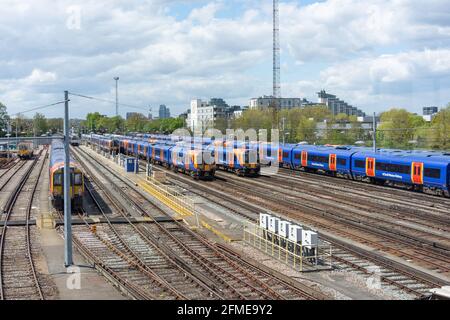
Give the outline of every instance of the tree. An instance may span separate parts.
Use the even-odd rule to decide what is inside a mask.
[[[301,116],[297,129],[297,133],[295,137],[298,141],[306,141],[311,144],[316,142],[317,139],[316,134],[316,122],[307,118],[303,116],[302,118]]]
[[[5,105],[4,104],[0,102],[0,129],[1,127],[0,134],[1,136],[5,136],[7,132],[7,127],[9,119],[10,119],[7,113],[7,109]]]
[[[378,130],[378,135],[377,139],[380,141],[381,145],[390,148],[411,148],[410,141],[416,139],[416,131],[419,127],[424,125],[424,120],[419,116],[413,114],[403,109],[398,109],[394,108],[381,114],[381,124]]]
[[[46,117],[42,114],[40,113],[36,113],[33,119],[33,123],[34,133],[35,135],[39,136],[47,132],[48,130],[48,126]]]
[[[61,118],[49,118],[51,119],[47,119],[48,131],[50,131],[52,133],[58,133],[58,132],[62,133],[63,129],[63,119]]]
[[[145,126],[148,121],[146,117],[142,114],[133,114],[130,118],[126,120],[125,125],[128,131],[135,132],[142,132]]]
[[[94,112],[96,113],[88,113],[86,119],[86,126],[89,131],[96,131],[98,128],[98,124],[101,118],[102,118],[106,117],[102,115],[98,112]]]
[[[450,150],[450,102],[447,107],[443,109],[436,115],[432,121],[431,126],[431,132],[430,136],[432,137],[430,146],[437,149]]]

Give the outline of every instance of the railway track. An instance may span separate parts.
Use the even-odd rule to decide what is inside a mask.
[[[392,260],[375,251],[367,250],[361,248],[342,241],[335,237],[322,235],[322,238],[331,242],[335,248],[333,256],[334,256],[335,265],[342,270],[352,269],[369,276],[373,275],[373,267],[378,267],[380,274],[380,278],[383,284],[410,294],[418,298],[427,293],[429,289],[442,285],[446,283],[441,280]],[[221,188],[213,183],[209,183],[203,184],[182,176],[168,172],[171,177],[175,177],[176,182],[181,182],[180,187],[185,188],[188,193],[193,193],[206,198],[226,208],[236,214],[243,216],[252,221],[256,221],[262,205],[253,199],[236,197],[236,194],[230,194],[231,187]],[[271,202],[276,204],[268,207],[275,212],[280,212],[278,205],[280,201],[279,197]],[[247,186],[244,192],[252,194],[247,191],[255,188]],[[299,207],[295,207],[297,211]]]
[[[47,151],[44,156],[41,152],[32,162],[32,163],[20,177],[19,181],[10,196],[4,208],[4,225],[0,239],[0,300],[15,300],[19,299],[34,300],[43,300],[51,297],[55,295],[54,289],[51,280],[37,272],[35,262],[39,253],[37,246],[32,244],[35,237],[35,227],[30,225],[30,221],[31,213],[36,191],[42,174],[45,162],[47,158]],[[25,226],[8,226],[9,222],[18,220],[25,221]]]
[[[444,274],[448,277],[450,270],[450,263],[449,248],[446,243],[430,241],[424,236],[416,239],[416,233],[412,234],[404,232],[398,228],[385,223],[381,224],[367,217],[352,216],[334,208],[329,208],[319,202],[307,201],[296,196],[286,196],[279,192],[274,192],[270,185],[265,184],[263,188],[251,180],[245,181],[232,178],[233,180],[213,184],[216,188],[225,192],[231,192],[240,197],[259,204],[274,211],[281,212],[290,217],[301,221],[317,229],[341,236],[398,256],[404,259],[408,259],[423,267],[427,267],[429,270]],[[429,235],[431,239],[434,235]]]
[[[375,185],[367,182],[353,180],[345,178],[327,176],[327,175],[296,170],[292,170],[284,168],[280,168],[277,176],[290,179],[295,179],[313,184],[321,183],[326,185],[333,189],[338,188],[352,192],[360,193],[361,192],[369,193],[373,198],[382,200],[390,197],[394,202],[406,205],[413,203],[417,206],[423,208],[434,208],[439,207],[444,210],[450,205],[450,199],[442,197],[414,191],[401,189],[395,187]]]
[[[165,253],[180,264],[183,269],[187,272],[197,271],[196,277],[223,299],[326,299],[325,295],[308,287],[294,286],[256,267],[245,264],[243,258],[236,256],[232,258],[226,254],[222,250],[188,228],[177,220],[164,224],[156,222],[142,226],[138,226],[143,237],[152,238]],[[168,215],[149,201],[141,192],[133,188],[131,184],[84,151],[76,154],[82,154],[80,163],[86,162],[92,167],[101,168],[102,175],[117,192],[122,194],[123,202],[116,199],[116,203],[128,202],[130,208],[122,207],[124,214],[131,208],[144,216],[151,212],[152,217]]]

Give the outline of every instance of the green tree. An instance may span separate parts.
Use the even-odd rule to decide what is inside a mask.
[[[430,135],[431,137],[431,141],[430,145],[432,148],[446,150],[450,150],[450,102],[447,107],[443,109],[436,115],[432,121],[431,126],[431,131]]]
[[[63,119],[61,118],[49,118],[51,119],[47,119],[48,131],[50,131],[52,133],[62,133],[63,131]]]
[[[33,119],[33,123],[34,133],[35,134],[38,136],[43,134],[47,132],[48,130],[48,126],[46,117],[42,114],[40,113],[36,113]]]
[[[98,112],[94,112],[96,113],[88,113],[86,119],[86,124],[85,124],[88,130],[92,131],[96,131],[98,128],[98,126],[100,119],[104,118],[105,116],[102,115]]]
[[[306,141],[311,144],[315,143],[317,141],[316,130],[316,122],[313,120],[309,119],[305,117],[301,117],[298,124],[295,137],[299,142],[304,141]]]
[[[377,138],[382,146],[390,148],[410,148],[411,146],[410,142],[416,138],[416,132],[419,127],[424,125],[424,120],[419,116],[413,114],[403,109],[394,108],[381,114],[381,124],[378,130],[378,134]]]
[[[4,104],[0,102],[0,134],[2,137],[6,135],[7,131],[7,125],[10,118],[9,117],[7,113],[7,108]]]
[[[148,121],[146,117],[144,115],[140,114],[135,114],[130,117],[130,118],[126,120],[125,125],[127,130],[131,132],[142,132],[144,128]]]

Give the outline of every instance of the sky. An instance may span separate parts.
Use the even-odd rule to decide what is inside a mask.
[[[9,115],[63,100],[63,90],[109,100],[115,100],[115,76],[119,77],[119,101],[130,106],[120,106],[120,113],[124,116],[126,112],[145,112],[151,106],[156,116],[160,104],[167,104],[175,116],[187,110],[191,99],[224,98],[229,104],[248,105],[249,98],[272,94],[272,1],[268,0],[62,0],[0,0],[0,101],[7,106]],[[322,1],[280,0],[281,66],[281,92],[283,97],[300,97],[317,102],[317,92],[324,89],[368,113],[399,107],[418,113],[426,106],[446,106],[450,101],[450,0],[334,0]],[[85,118],[86,113],[96,111],[109,116],[116,114],[114,104],[70,96],[71,117]],[[50,117],[62,116],[62,104],[39,111]],[[32,118],[34,112],[25,115]]]

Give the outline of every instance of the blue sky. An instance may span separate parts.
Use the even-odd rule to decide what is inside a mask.
[[[250,98],[270,94],[272,89],[272,40],[271,0],[224,0],[210,1],[162,0],[132,1],[110,0],[38,0],[32,1],[2,0],[0,31],[0,101],[6,104],[10,114],[61,100],[64,89],[105,99],[114,99],[114,76],[120,76],[120,99],[123,103],[145,107],[152,106],[155,115],[160,103],[168,105],[174,115],[186,111],[192,98],[222,97],[232,104],[247,105]],[[354,0],[302,1],[280,1],[281,33],[282,96],[303,97],[316,101],[316,92],[325,89],[367,112],[379,112],[392,107],[402,107],[419,114],[423,106],[435,105],[442,106],[450,102],[450,13],[448,0],[418,1]],[[96,111],[109,115],[114,114],[114,105],[74,98],[71,102],[73,117],[84,117],[87,112]],[[42,111],[49,116],[60,116],[61,108],[50,108]],[[121,114],[136,110],[123,107]]]

